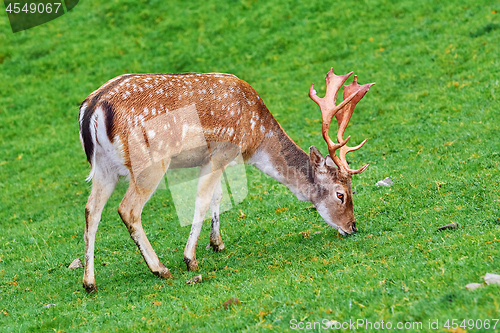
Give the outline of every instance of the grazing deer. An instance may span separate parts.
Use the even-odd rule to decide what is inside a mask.
[[[322,132],[330,153],[325,157],[312,145],[309,150],[309,155],[296,145],[273,117],[259,96],[251,86],[233,75],[216,73],[154,74],[127,74],[114,78],[89,95],[81,105],[79,114],[80,138],[91,168],[88,180],[92,179],[92,189],[85,210],[85,269],[82,286],[89,292],[96,290],[94,271],[94,257],[95,237],[103,208],[121,176],[129,178],[129,187],[117,210],[151,271],[162,278],[172,277],[169,269],[162,264],[150,244],[142,227],[141,220],[142,209],[159,184],[168,168],[186,168],[198,166],[200,170],[192,227],[184,252],[184,260],[189,270],[197,270],[196,247],[204,216],[210,206],[212,219],[209,245],[216,251],[224,250],[219,228],[219,204],[222,198],[221,177],[224,168],[238,156],[288,187],[301,201],[311,201],[323,219],[343,235],[357,232],[354,218],[351,183],[351,175],[363,172],[368,164],[357,170],[350,169],[345,157],[346,153],[360,148],[366,141],[355,147],[348,147],[343,135],[356,105],[373,84],[359,85],[356,79],[344,88],[344,101],[336,105],[337,92],[351,74],[337,76],[330,70],[326,77],[326,96],[319,99],[312,84],[309,97],[320,106],[322,117]],[[334,115],[338,122],[337,143],[333,142],[327,133]]]

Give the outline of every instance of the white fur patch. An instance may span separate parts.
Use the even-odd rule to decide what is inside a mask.
[[[296,196],[299,200],[304,201],[310,200],[295,186],[299,185],[292,179],[287,179],[283,173],[275,166],[269,155],[265,152],[261,150],[257,150],[247,162],[249,164],[253,165],[266,174],[283,184],[287,186]]]
[[[124,166],[123,145],[119,136],[115,136],[114,143],[111,143],[108,137],[105,123],[105,119],[102,107],[97,107],[92,117],[90,126],[92,139],[94,146],[94,154],[92,158],[92,170],[87,180],[93,179],[95,172],[99,172],[105,180],[109,177],[115,179],[119,176],[128,176],[129,172],[125,165]]]
[[[316,208],[321,217],[325,220],[325,222],[336,229],[343,235],[347,234],[346,233],[345,231],[332,221],[330,214],[327,207],[324,204],[320,203],[321,204],[316,204]]]

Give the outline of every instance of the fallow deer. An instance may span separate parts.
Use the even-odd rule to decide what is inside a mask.
[[[125,74],[112,79],[88,96],[81,105],[79,114],[80,138],[91,169],[88,180],[92,180],[92,190],[85,208],[85,267],[83,285],[87,292],[96,290],[94,271],[94,257],[95,237],[103,208],[121,176],[128,177],[129,187],[117,210],[151,271],[162,278],[172,277],[169,269],[162,264],[150,244],[142,227],[141,220],[142,209],[159,184],[168,168],[201,167],[192,227],[184,252],[184,260],[189,270],[197,270],[196,247],[205,214],[210,206],[212,221],[209,245],[216,251],[224,250],[219,228],[219,205],[222,195],[220,178],[225,167],[241,154],[246,163],[254,166],[288,187],[301,201],[311,201],[323,219],[342,234],[356,233],[351,184],[352,175],[363,172],[368,165],[356,170],[350,169],[345,157],[347,153],[360,148],[366,141],[355,147],[346,146],[350,137],[343,139],[344,132],[356,105],[373,84],[358,85],[356,77],[352,83],[344,87],[344,101],[336,105],[337,92],[351,74],[336,76],[331,69],[326,77],[326,94],[324,98],[317,97],[313,83],[309,92],[310,98],[319,105],[322,115],[322,133],[330,152],[325,158],[314,145],[309,148],[309,155],[294,143],[271,114],[252,86],[233,75],[216,73],[152,74]],[[338,122],[337,144],[328,135],[330,124],[335,115]]]

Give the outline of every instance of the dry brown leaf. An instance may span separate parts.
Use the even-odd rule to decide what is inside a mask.
[[[310,238],[310,231],[306,231],[298,233],[304,237],[302,238]]]
[[[289,208],[284,208],[278,207],[280,208],[276,209],[275,213],[279,214],[282,213],[288,209]]]
[[[232,297],[222,304],[223,308],[227,310],[230,306],[235,305],[241,305],[241,303],[238,298]]]

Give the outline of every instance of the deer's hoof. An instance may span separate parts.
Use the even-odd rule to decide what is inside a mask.
[[[87,284],[88,283],[83,283],[83,287],[87,293],[89,293],[96,292],[97,290],[96,284],[95,283],[91,283]]]
[[[187,270],[190,271],[197,271],[199,268],[197,263],[196,258],[191,259],[184,257],[184,262],[185,262],[187,266]]]
[[[173,277],[169,269],[161,263],[160,264],[160,270],[155,272],[153,272],[153,274],[158,276],[163,279],[173,278],[171,277]]]
[[[220,242],[219,244],[210,243],[210,246],[214,252],[219,252],[225,249],[225,247],[224,243]]]

